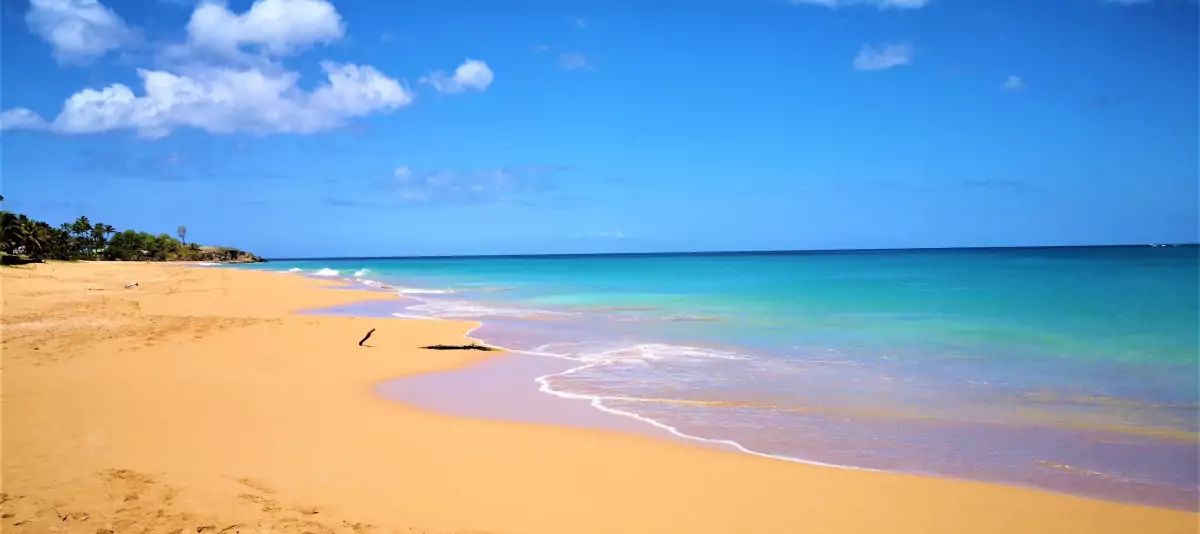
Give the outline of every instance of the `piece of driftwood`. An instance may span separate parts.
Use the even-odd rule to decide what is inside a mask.
[[[468,350],[491,351],[500,350],[493,347],[472,343],[468,345],[449,345],[441,344],[421,347],[424,349],[435,350]]]
[[[376,329],[372,328],[366,334],[358,343],[359,346],[363,346],[365,342],[369,339],[375,330]]]

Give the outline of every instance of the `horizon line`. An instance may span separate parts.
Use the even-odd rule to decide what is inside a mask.
[[[411,259],[501,259],[534,258],[609,257],[675,256],[695,256],[778,255],[840,253],[948,251],[975,251],[1029,249],[1117,248],[1128,248],[1143,247],[1158,248],[1193,247],[1200,246],[1200,242],[1183,242],[1179,243],[1118,244],[1064,245],[1022,245],[1000,246],[867,248],[732,250],[690,251],[550,253],[514,254],[414,255],[386,256],[324,256],[302,257],[263,257],[268,261],[360,260]]]

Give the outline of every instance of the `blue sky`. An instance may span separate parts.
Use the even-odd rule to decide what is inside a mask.
[[[519,2],[262,0],[204,4],[187,1],[5,0],[2,15],[2,185],[6,208],[57,223],[84,214],[120,227],[170,233],[182,223],[197,242],[238,246],[270,256],[404,255],[971,246],[1177,242],[1197,241],[1198,92],[1197,3],[1192,0],[979,0]]]

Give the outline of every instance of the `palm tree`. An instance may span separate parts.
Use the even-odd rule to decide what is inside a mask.
[[[92,242],[94,251],[98,254],[103,251],[107,243],[108,237],[115,232],[115,228],[110,225],[103,223],[97,223],[92,226],[91,233]]]
[[[78,251],[79,255],[86,257],[92,255],[91,251],[92,247],[91,238],[92,226],[89,220],[86,216],[81,216],[69,225],[69,230],[73,235],[75,243],[73,247]]]
[[[43,229],[39,228],[35,221],[27,218],[22,218],[16,224],[11,227],[12,237],[25,254],[36,258],[41,256],[46,245],[47,237]]]
[[[183,225],[177,226],[177,234],[184,245],[188,244],[186,241],[187,227]]]
[[[86,234],[92,230],[92,226],[87,216],[81,216],[71,224],[71,228],[72,232],[82,235]]]
[[[21,216],[12,212],[0,211],[0,236],[2,243],[4,252],[12,252],[20,245],[15,235],[15,228],[19,223]]]

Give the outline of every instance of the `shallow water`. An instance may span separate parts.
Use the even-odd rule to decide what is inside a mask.
[[[330,277],[346,277],[408,298],[344,310],[358,314],[469,318],[484,322],[473,335],[488,342],[570,361],[566,369],[529,378],[529,389],[592,399],[598,408],[648,419],[686,435],[732,442],[757,453],[815,462],[982,479],[1167,506],[1195,509],[1197,496],[1197,279],[1200,274],[1197,247],[1088,248],[721,255],[284,261],[254,267]]]

